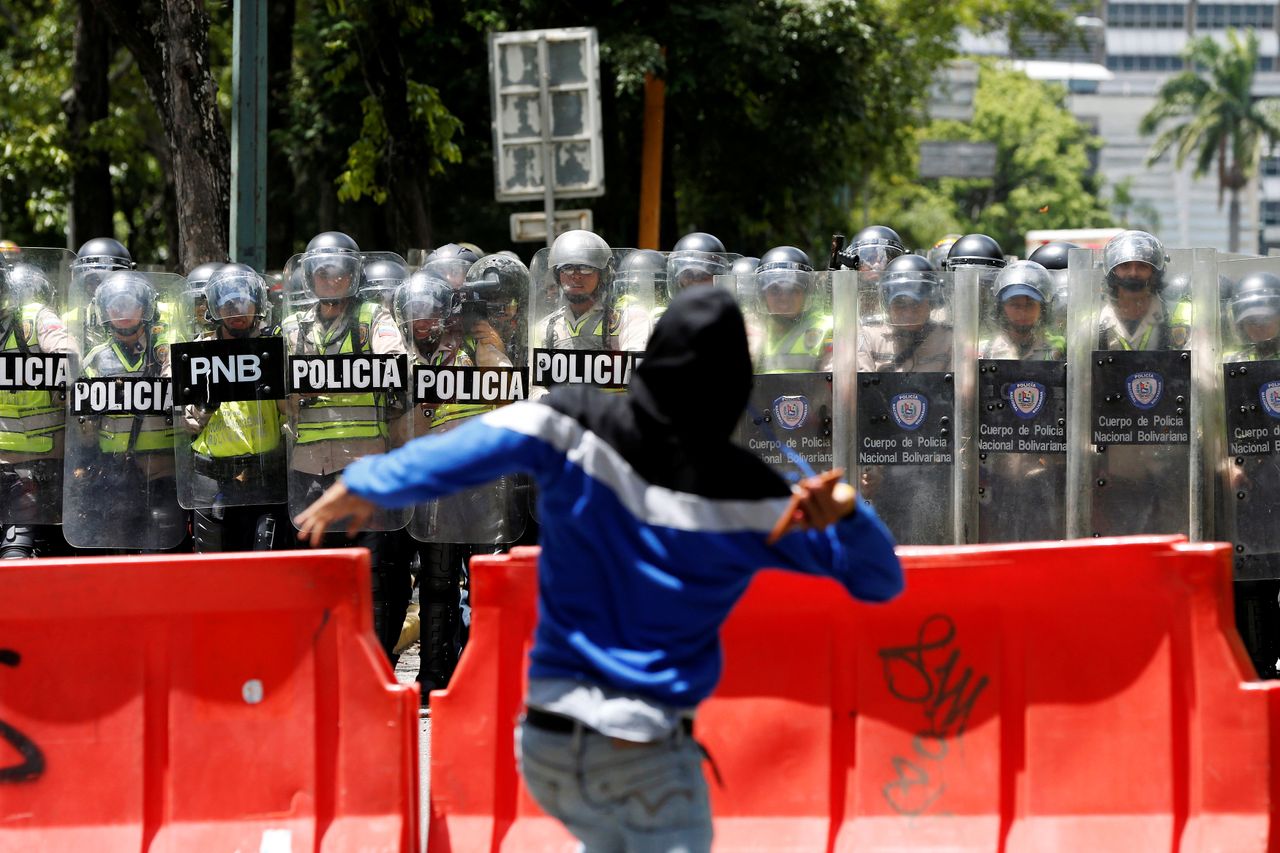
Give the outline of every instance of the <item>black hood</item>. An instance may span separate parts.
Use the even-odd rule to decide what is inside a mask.
[[[752,386],[752,370],[743,318],[731,296],[723,290],[702,286],[684,291],[673,300],[655,328],[641,365],[633,372],[627,394],[608,393],[583,385],[561,386],[553,390],[544,402],[572,417],[614,449],[643,478],[651,484],[715,499],[746,500],[764,497],[784,497],[790,493],[787,483],[752,453],[729,440],[744,414]]]
[[[638,421],[649,421],[687,441],[724,441],[741,419],[748,401],[752,380],[752,368],[743,316],[726,290],[704,286],[683,290],[668,306],[652,333],[642,362],[633,375],[628,395]]]

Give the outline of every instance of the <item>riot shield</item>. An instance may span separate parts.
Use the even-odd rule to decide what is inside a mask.
[[[749,276],[731,276],[718,282],[731,285],[746,322],[754,376],[748,405],[733,438],[790,482],[833,468],[833,341],[836,330],[831,308],[832,287],[855,287],[853,273],[778,268]]]
[[[1019,263],[1008,266],[991,285],[992,293],[983,301],[988,307],[982,318],[977,376],[978,470],[978,537],[980,542],[1007,542],[1057,540],[1065,537],[1066,443],[1066,340],[1055,332],[1054,303],[1055,282],[1051,274],[1036,265]]]
[[[270,309],[265,281],[257,272],[232,268],[214,274],[207,283],[209,325],[213,328],[193,341],[174,344],[172,350],[176,426],[175,443],[179,503],[185,508],[216,510],[227,507],[281,504],[287,500],[287,474],[281,402],[285,395],[285,362],[282,338],[263,335]]]
[[[65,457],[63,519],[65,538],[73,547],[164,551],[178,546],[186,536],[186,517],[178,505],[176,489],[170,343],[184,334],[183,327],[166,324],[161,314],[163,304],[176,305],[186,284],[184,277],[165,273],[118,271],[109,273],[95,289],[96,316],[101,317],[104,342],[90,349],[69,372],[67,453]],[[72,292],[73,309],[84,308],[83,293]]]
[[[655,277],[655,297],[659,306],[655,311],[655,318],[661,316],[666,306],[682,291],[690,287],[714,285],[721,276],[730,274],[734,262],[741,258],[740,254],[682,250],[669,253],[660,253],[637,249],[627,259],[629,266],[640,266],[640,258],[645,258],[644,267],[652,262],[651,256],[658,255],[664,259],[664,267]]]
[[[950,544],[965,536],[957,522],[963,508],[953,499],[957,469],[957,420],[964,395],[958,395],[954,366],[957,342],[955,276],[949,273],[905,269],[859,277],[857,303],[856,383],[853,388],[853,415],[850,434],[841,438],[849,447],[842,455],[854,463],[860,495],[871,503],[900,544]],[[977,296],[975,291],[964,301],[975,323]]]
[[[527,398],[528,370],[518,359],[523,350],[521,318],[526,317],[529,272],[519,260],[492,254],[473,264],[460,288],[451,291],[447,283],[424,270],[416,273],[395,297],[395,319],[409,348],[412,365],[412,428],[414,436],[443,434],[494,408]],[[518,491],[512,475],[416,507],[408,530],[415,539],[429,543],[495,546],[516,541],[524,531],[526,515],[522,491]]]
[[[72,254],[65,249],[23,248],[0,259],[0,271],[3,350],[0,354],[0,524],[59,524],[62,516],[62,473],[65,451],[65,408],[68,361],[79,353],[58,312],[68,295]]]
[[[1198,538],[1204,497],[1198,465],[1199,430],[1192,418],[1201,416],[1192,379],[1197,337],[1193,334],[1180,344],[1173,334],[1174,319],[1192,310],[1192,301],[1164,302],[1164,284],[1186,276],[1192,298],[1214,285],[1212,250],[1169,250],[1164,270],[1150,279],[1108,279],[1100,253],[1073,249],[1069,255],[1070,295],[1068,361],[1075,366],[1068,376],[1068,394],[1073,403],[1069,418],[1067,513],[1068,537],[1179,533]]]
[[[609,257],[598,260],[599,266],[572,263],[557,271],[549,266],[549,249],[537,252],[530,267],[528,339],[530,343],[530,381],[534,387],[545,388],[560,384],[590,384],[606,388],[626,388],[637,357],[646,346],[653,322],[655,279],[654,275],[618,276],[617,272],[634,250],[614,250]]]
[[[1218,308],[1224,324],[1220,374],[1223,387],[1225,447],[1217,460],[1225,499],[1222,537],[1233,543],[1238,580],[1280,579],[1280,257],[1223,261],[1218,264],[1220,286]]]
[[[378,302],[360,299],[361,255],[333,250],[326,250],[292,257],[286,268],[286,281],[299,283],[287,290],[281,332],[285,348],[287,396],[284,403],[289,513],[294,518],[328,489],[349,464],[367,455],[383,453],[402,445],[409,432],[407,420],[408,365],[403,341],[391,313]],[[408,522],[412,509],[379,509],[363,529],[371,531],[401,530]],[[330,531],[345,530],[341,522],[335,522]]]

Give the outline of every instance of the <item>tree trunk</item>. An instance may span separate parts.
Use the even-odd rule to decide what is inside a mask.
[[[68,126],[67,148],[72,160],[68,233],[70,246],[73,250],[94,237],[113,236],[113,200],[108,158],[105,152],[92,150],[88,142],[93,124],[108,117],[109,107],[109,66],[114,44],[108,25],[88,0],[79,0],[74,38],[72,79],[70,88],[62,95],[61,102]]]
[[[200,0],[92,0],[136,60],[163,127],[172,168],[177,207],[178,252],[175,265],[183,272],[205,261],[227,258],[229,239],[230,165],[229,141],[216,104],[216,86],[210,73],[208,55],[208,19]]]
[[[267,268],[282,268],[294,252],[296,191],[297,182],[285,146],[268,144],[267,155]],[[296,11],[296,0],[273,0],[269,3],[267,40],[268,86],[267,122],[268,134],[289,130],[289,87],[292,69],[293,33]]]
[[[427,179],[430,157],[421,134],[415,131],[410,117],[405,70],[398,39],[401,24],[392,14],[388,4],[374,3],[370,6],[369,27],[364,29],[361,46],[363,73],[370,89],[381,105],[387,129],[386,182],[389,189],[390,215],[389,229],[394,247],[432,245]]]

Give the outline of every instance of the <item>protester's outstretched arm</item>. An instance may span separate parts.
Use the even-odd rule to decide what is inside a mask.
[[[761,564],[834,577],[856,597],[868,601],[886,601],[898,595],[905,585],[892,536],[870,506],[859,499],[848,484],[840,481],[837,471],[801,482],[784,515],[786,531],[771,542]]]

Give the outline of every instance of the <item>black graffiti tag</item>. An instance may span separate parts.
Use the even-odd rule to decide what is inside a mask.
[[[914,758],[939,762],[948,755],[950,739],[962,736],[977,700],[989,682],[986,676],[975,677],[972,667],[959,668],[960,649],[950,647],[956,633],[954,623],[946,615],[934,614],[924,620],[913,644],[879,650],[888,690],[896,699],[922,706],[925,725],[912,739]],[[882,793],[891,807],[901,814],[920,815],[930,808],[945,791],[945,785],[933,786],[926,766],[905,756],[895,756],[892,761],[896,777],[882,788]]]
[[[39,747],[28,737],[4,721],[0,719],[0,738],[12,746],[24,760],[19,764],[0,768],[0,783],[17,783],[34,781],[44,774],[45,766],[45,758]],[[0,649],[0,664],[12,667],[17,667],[21,659],[17,652],[7,649]]]

